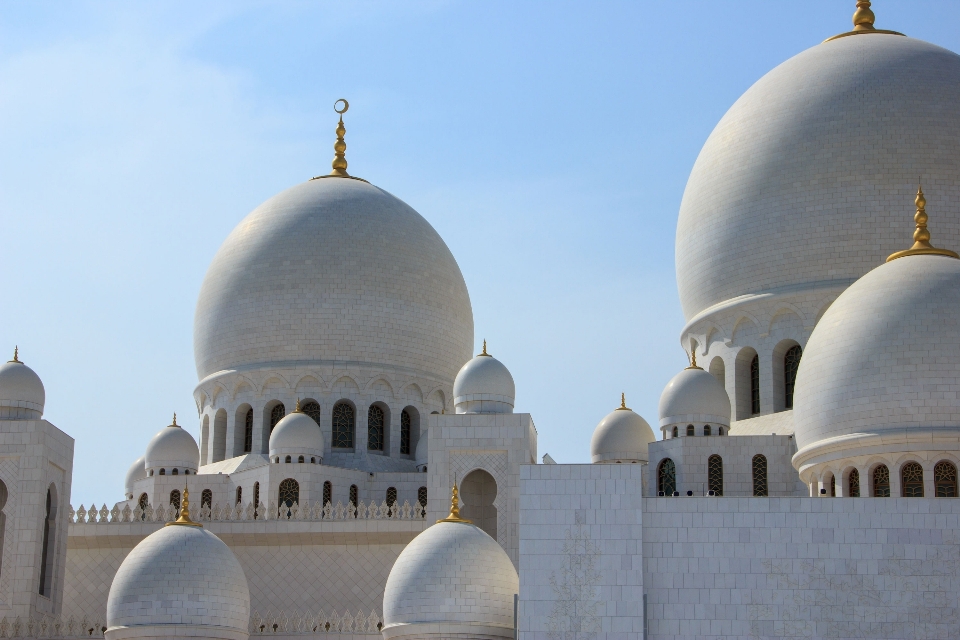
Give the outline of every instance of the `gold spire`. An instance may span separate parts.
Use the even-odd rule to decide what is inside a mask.
[[[492,357],[491,355],[487,353],[487,348],[486,341],[484,338],[483,343],[482,353],[477,355],[479,357],[481,356]]]
[[[166,526],[190,526],[202,528],[202,525],[191,520],[189,512],[189,494],[187,486],[185,484],[179,517],[175,521],[166,523]]]
[[[334,109],[340,116],[338,125],[336,131],[337,139],[334,145],[335,156],[332,162],[332,167],[331,176],[348,177],[347,168],[348,164],[345,158],[346,143],[344,139],[345,129],[342,116],[349,108],[349,102],[345,99],[340,99],[335,102]],[[338,106],[342,101],[343,107],[338,109]]]
[[[686,369],[703,369],[697,365],[696,358],[696,347],[693,343],[691,346],[691,364]]]
[[[458,488],[455,480],[452,490],[451,505],[450,513],[448,517],[437,521],[437,523],[443,523],[447,522],[452,523],[472,523],[472,521],[460,517],[459,508]]]
[[[297,399],[295,408],[293,412],[296,413],[302,413],[299,397]]]
[[[18,346],[15,346],[15,350],[14,353],[13,358],[10,362],[17,363],[21,363],[21,362],[18,358]]]
[[[960,258],[957,253],[949,250],[935,248],[929,241],[931,236],[927,226],[928,217],[925,211],[926,200],[922,191],[922,187],[918,187],[918,191],[915,200],[917,209],[914,218],[917,225],[913,235],[914,245],[909,249],[893,253],[887,258],[887,262],[906,256],[915,255],[938,255],[956,258]]]
[[[177,423],[176,413],[174,411],[173,417],[172,424],[168,426],[173,427],[177,427],[179,426]]]
[[[631,410],[626,406],[625,401],[625,393],[621,392],[621,406],[616,409],[617,410]]]
[[[856,9],[853,15],[853,21],[854,27],[853,31],[847,32],[828,38],[825,42],[852,35],[869,34],[905,35],[898,32],[887,30],[879,30],[874,27],[875,15],[871,8],[871,0],[858,0],[856,4]]]

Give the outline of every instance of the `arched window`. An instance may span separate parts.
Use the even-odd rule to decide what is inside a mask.
[[[368,450],[380,451],[384,450],[385,416],[383,409],[376,405],[371,405],[368,410]]]
[[[411,426],[412,422],[410,414],[405,408],[401,413],[400,450],[400,454],[409,455],[411,451]]]
[[[315,401],[309,401],[302,405],[301,410],[304,413],[310,416],[316,423],[319,427],[322,419],[321,406]]]
[[[397,491],[395,487],[389,487],[386,491],[386,502],[389,508],[388,511],[388,516],[392,516],[395,507],[397,502],[398,496]]]
[[[425,509],[427,502],[428,494],[427,487],[421,486],[418,490],[418,501],[421,506]]]
[[[172,475],[176,476],[180,474],[179,473],[177,468],[174,468],[172,472]]]
[[[170,492],[169,504],[173,507],[179,512],[181,501],[181,495],[180,491],[175,489]]]
[[[723,496],[723,470],[722,459],[719,455],[713,454],[708,459],[708,490],[713,491],[716,496]]]
[[[686,435],[689,436],[694,436],[695,434],[695,429],[694,425],[688,425],[686,431]]]
[[[934,468],[935,497],[957,497],[958,493],[957,482],[958,477],[957,473],[957,469],[951,462],[945,461],[940,461]]]
[[[754,416],[760,414],[760,379],[759,356],[755,355],[751,361],[750,366],[750,378],[751,412]]]
[[[39,594],[49,598],[51,594],[51,584],[53,580],[55,551],[56,523],[57,504],[55,487],[51,486],[47,491],[45,515],[42,540]]]
[[[712,430],[710,425],[705,425],[703,428],[703,435],[706,436],[711,436],[712,434]]]
[[[164,474],[165,476],[165,469],[163,468],[162,467],[159,471],[159,475],[163,476]]]
[[[848,477],[848,488],[847,497],[860,497],[860,484],[859,471],[856,469],[852,469]]]
[[[678,426],[676,426],[673,428],[672,437],[675,438],[679,437],[679,430]]]
[[[304,463],[304,456],[300,455],[298,458],[298,463]]]
[[[901,469],[902,497],[923,497],[923,471],[921,465],[916,462],[908,462]]]
[[[718,429],[718,435],[723,436],[725,435],[725,431],[723,427],[724,426],[719,426]]]
[[[345,402],[340,402],[335,405],[333,409],[332,426],[332,447],[337,448],[354,448],[354,443],[355,415],[353,407],[349,404]]]
[[[676,475],[675,464],[671,459],[667,458],[659,463],[657,475],[657,488],[659,492],[666,496],[672,496],[676,489]]]
[[[316,458],[312,456],[310,460],[311,464],[315,464],[316,462]]]
[[[138,500],[138,505],[141,510],[145,510],[149,503],[149,498],[147,493],[142,493]]]
[[[279,403],[271,409],[270,424],[270,431],[271,433],[279,421],[285,417],[285,406],[281,403]]]
[[[767,459],[763,454],[758,454],[753,457],[752,462],[753,486],[753,496],[758,497],[763,497],[768,496],[768,486]]]
[[[326,505],[332,503],[332,483],[328,481],[323,483],[323,505]]]
[[[835,475],[831,475],[830,484],[830,489],[829,493],[830,497],[836,497],[836,479]]]
[[[285,457],[285,463],[291,463],[291,455],[290,457],[289,455]]]
[[[252,452],[253,438],[253,410],[252,408],[246,411],[244,433],[244,453],[248,453]]]
[[[260,486],[259,482],[255,482],[254,486],[254,490],[253,501],[255,511],[254,516],[255,519],[259,518],[260,513],[258,513],[260,501]]]
[[[288,518],[291,516],[291,509],[293,505],[299,503],[299,484],[295,479],[287,478],[280,483],[278,492],[279,512],[280,516]]]
[[[474,525],[480,528],[493,538],[497,540],[498,526],[498,513],[495,504],[498,492],[497,484],[493,476],[483,469],[475,469],[466,475],[461,482],[460,493],[462,500],[461,512],[465,519],[473,520]]]
[[[349,499],[354,508],[354,517],[356,517],[358,512],[356,508],[359,503],[358,490],[357,485],[351,485],[349,491]]]
[[[208,489],[204,489],[201,494],[201,508],[205,507],[212,508],[212,490]]]
[[[236,492],[236,499],[235,503],[237,504],[241,504],[242,502],[242,487],[237,487]]]
[[[881,464],[874,469],[873,474],[873,497],[890,497],[890,484],[889,471],[886,465]]]
[[[793,409],[793,404],[794,390],[797,372],[802,353],[802,349],[799,345],[795,345],[786,352],[784,359],[784,396],[786,409]]]

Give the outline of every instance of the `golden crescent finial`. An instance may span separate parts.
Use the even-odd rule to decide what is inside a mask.
[[[340,116],[338,125],[336,131],[337,139],[334,145],[335,156],[332,162],[332,167],[331,176],[348,177],[347,168],[348,164],[345,158],[346,143],[344,139],[345,129],[342,116],[349,108],[349,102],[345,99],[340,99],[335,102],[334,109]],[[337,107],[342,102],[343,104],[342,109]]]
[[[846,32],[827,39],[826,42],[852,35],[867,34],[883,34],[904,36],[904,34],[898,32],[887,30],[879,30],[874,27],[875,19],[875,15],[871,8],[871,0],[858,0],[856,4],[856,9],[852,17],[854,28],[852,31]]]
[[[936,248],[930,242],[931,235],[927,227],[928,217],[925,211],[926,200],[922,190],[922,186],[918,186],[915,202],[917,209],[914,217],[916,226],[913,236],[914,242],[913,246],[909,249],[893,253],[887,258],[886,263],[899,258],[914,255],[936,255],[955,258],[960,258],[958,254],[949,250]]]
[[[166,526],[190,526],[202,528],[202,525],[191,520],[189,510],[189,493],[187,485],[185,481],[185,486],[181,503],[180,514],[176,521],[166,523]]]

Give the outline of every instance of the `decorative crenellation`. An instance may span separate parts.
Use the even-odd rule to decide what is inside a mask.
[[[106,626],[100,617],[89,618],[85,616],[81,618],[59,616],[55,617],[42,617],[29,619],[0,617],[0,638],[77,638],[104,637]]]
[[[383,623],[382,614],[372,610],[368,614],[360,610],[355,612],[345,611],[342,614],[334,610],[327,614],[322,608],[317,614],[295,611],[287,612],[281,611],[276,613],[268,612],[264,614],[255,611],[251,618],[250,635],[271,635],[276,634],[309,636],[334,633],[352,633],[356,635],[368,635],[379,638]]]
[[[356,505],[349,501],[345,506],[340,500],[335,505],[330,502],[322,504],[318,501],[313,504],[281,506],[272,500],[268,506],[261,502],[255,506],[252,502],[247,504],[202,506],[193,517],[197,522],[212,521],[254,521],[283,520],[322,521],[334,520],[343,521],[354,519],[369,520],[402,520],[423,519],[426,515],[426,507],[418,502],[411,505],[407,499],[402,505],[396,503],[389,505],[383,500],[379,505],[373,501],[368,505],[362,500]],[[109,511],[105,505],[98,510],[94,503],[88,510],[82,505],[75,511],[71,505],[67,513],[68,522],[72,524],[107,524],[141,522],[152,522],[165,523],[175,521],[179,515],[178,510],[172,506],[159,505],[155,507],[150,503],[144,509],[138,505],[131,509],[129,503],[121,510],[118,504]]]

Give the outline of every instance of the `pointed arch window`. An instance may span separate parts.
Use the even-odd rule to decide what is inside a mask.
[[[181,494],[179,490],[171,490],[170,495],[169,504],[179,513],[181,501]]]
[[[376,405],[371,405],[368,410],[368,450],[379,451],[384,451],[385,419],[385,414],[382,408]]]
[[[921,465],[916,462],[907,462],[901,469],[901,484],[903,497],[923,497],[923,471]]]
[[[400,454],[409,455],[411,450],[411,428],[412,422],[410,414],[405,408],[401,413]]]
[[[388,487],[386,494],[386,502],[389,508],[388,511],[388,516],[392,516],[398,500],[398,495],[396,487]]]
[[[292,514],[291,508],[295,504],[299,504],[299,483],[295,480],[291,478],[287,478],[280,483],[278,491],[279,513],[280,517],[290,518]]]
[[[270,424],[270,432],[272,433],[273,430],[279,422],[281,420],[285,417],[285,406],[281,403],[279,403],[271,409]]]
[[[672,437],[675,438],[679,437],[679,430],[678,426],[675,426],[673,429],[672,433]]]
[[[795,345],[786,352],[784,359],[784,387],[785,409],[793,409],[794,392],[796,377],[802,353],[802,349],[799,345]]]
[[[890,497],[890,481],[889,470],[886,465],[881,464],[874,469],[873,474],[873,497]]]
[[[940,461],[934,468],[935,497],[957,497],[958,493],[957,486],[958,475],[956,466],[947,461]]]
[[[667,458],[659,463],[657,475],[657,488],[659,492],[666,496],[672,496],[676,491],[676,472],[675,465],[672,459]]]
[[[308,401],[301,406],[301,411],[311,417],[318,426],[320,426],[322,419],[322,415],[321,408],[318,402],[314,401]]]
[[[323,485],[323,505],[325,506],[332,503],[332,482],[326,481]]]
[[[332,446],[335,448],[354,448],[355,413],[353,406],[346,402],[339,402],[333,407],[332,424]]]
[[[208,489],[204,489],[201,494],[201,508],[206,507],[212,509],[212,490]]]
[[[708,490],[713,491],[716,496],[723,496],[723,468],[722,459],[719,455],[713,454],[708,459]]]
[[[244,431],[244,453],[248,453],[252,452],[253,438],[253,409],[251,408],[246,413]]]
[[[830,484],[830,497],[836,497],[836,477],[835,475],[831,475]]]
[[[57,508],[54,497],[54,491],[52,487],[47,490],[41,553],[41,562],[40,573],[39,594],[49,598],[52,590],[51,586],[54,569],[55,548],[54,544],[56,529],[55,521]]]
[[[760,379],[759,356],[755,355],[751,361],[750,366],[750,382],[751,404],[751,413],[757,416],[760,412]]]
[[[236,492],[236,499],[235,503],[237,504],[241,504],[242,502],[242,487],[237,487]]]
[[[753,496],[758,497],[764,497],[768,496],[768,477],[767,460],[765,456],[761,454],[756,454],[752,460],[753,482]]]
[[[427,487],[421,486],[418,490],[418,501],[421,506],[424,510],[427,504],[427,500],[428,496]],[[424,515],[425,518],[425,512]]]
[[[351,485],[349,491],[349,500],[353,507],[354,511],[353,513],[354,517],[357,517],[358,511],[357,507],[359,503],[358,489],[357,485]]]
[[[253,493],[254,515],[254,519],[258,519],[262,515],[260,512],[260,483],[255,481]]]
[[[847,497],[860,497],[860,482],[859,471],[856,469],[852,469],[848,477],[848,490]]]

